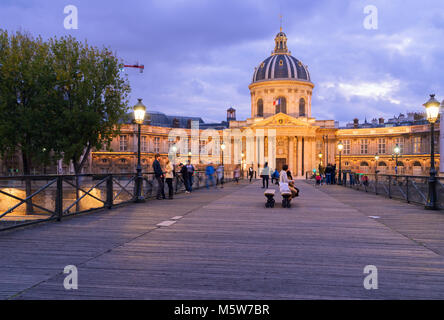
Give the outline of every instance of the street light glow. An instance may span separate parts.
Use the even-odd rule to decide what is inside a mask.
[[[435,94],[431,94],[430,97],[429,101],[422,105],[426,108],[427,119],[430,123],[434,123],[437,121],[440,109],[440,103],[435,98]]]

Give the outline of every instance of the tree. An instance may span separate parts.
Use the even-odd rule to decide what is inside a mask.
[[[56,108],[52,103],[54,96],[55,75],[52,69],[50,47],[40,37],[34,38],[29,34],[21,32],[10,34],[0,29],[0,149],[3,157],[20,152],[22,160],[24,176],[30,176],[32,163],[40,163],[49,161],[51,151],[54,145],[50,130],[45,130],[51,126],[51,119],[55,116]],[[26,178],[26,196],[31,195],[31,180]],[[32,201],[27,201],[27,212],[32,213]]]
[[[54,151],[64,156],[65,163],[72,161],[76,175],[80,174],[92,149],[99,149],[109,148],[112,138],[119,133],[121,120],[125,118],[128,103],[127,99],[130,89],[126,78],[122,78],[120,70],[122,64],[114,54],[107,48],[99,49],[80,42],[71,37],[61,37],[63,38],[50,40],[51,51],[54,56],[54,68],[57,80],[59,115],[54,125],[58,134]],[[77,177],[75,185],[79,186],[79,181]],[[77,200],[80,195],[77,188]]]

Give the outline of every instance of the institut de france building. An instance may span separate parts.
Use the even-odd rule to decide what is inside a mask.
[[[394,149],[396,145],[401,149],[398,158],[398,174],[419,175],[427,175],[430,167],[430,126],[420,113],[404,115],[386,121],[382,118],[362,123],[355,119],[353,123],[341,129],[334,120],[319,120],[312,117],[312,97],[315,85],[312,81],[307,66],[293,56],[287,47],[287,35],[281,31],[275,36],[275,46],[272,54],[254,69],[252,81],[249,87],[251,95],[251,117],[245,120],[236,120],[236,112],[233,108],[227,109],[227,120],[217,124],[206,124],[199,118],[176,117],[154,112],[148,114],[149,121],[142,125],[141,147],[143,171],[150,172],[155,153],[161,154],[161,161],[163,165],[172,152],[171,130],[181,129],[182,134],[192,137],[195,124],[199,124],[197,143],[191,146],[193,138],[189,138],[189,152],[175,151],[174,163],[185,162],[189,160],[198,167],[204,167],[208,162],[221,163],[222,153],[216,150],[202,157],[202,151],[211,140],[204,132],[210,129],[217,132],[221,138],[239,132],[244,135],[241,149],[229,144],[224,153],[224,165],[229,166],[241,165],[243,169],[251,166],[256,170],[267,161],[271,168],[281,169],[283,164],[288,164],[293,175],[301,178],[321,164],[339,164],[338,142],[342,142],[344,148],[342,152],[342,170],[367,172],[394,173],[395,165]],[[111,151],[93,151],[90,156],[88,165],[85,171],[94,173],[133,172],[137,162],[137,125],[129,123],[122,125],[120,134],[111,142]],[[436,165],[439,166],[439,149],[444,147],[444,137],[439,138],[440,128],[436,125]],[[261,139],[262,143],[244,143],[248,136],[252,136],[254,140]],[[64,168],[62,173],[69,173],[69,168]],[[444,165],[438,170],[444,174]],[[7,170],[3,161],[3,171]]]

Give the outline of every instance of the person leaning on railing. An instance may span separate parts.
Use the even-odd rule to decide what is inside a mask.
[[[155,160],[153,163],[153,168],[156,180],[157,180],[158,184],[157,195],[156,197],[158,200],[165,199],[164,186],[164,177],[165,177],[158,159],[160,158],[160,154],[157,153],[155,156]]]

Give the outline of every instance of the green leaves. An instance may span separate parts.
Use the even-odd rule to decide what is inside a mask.
[[[122,78],[120,73],[121,61],[107,48],[99,49],[80,42],[69,36],[51,39],[47,42],[24,33],[9,34],[5,31],[0,30],[0,149],[3,154],[20,151],[35,162],[42,163],[63,157],[66,163],[73,161],[76,172],[80,172],[91,148],[101,149],[107,147],[119,129],[119,120],[123,118],[127,110],[127,101],[130,88],[127,79]]]

